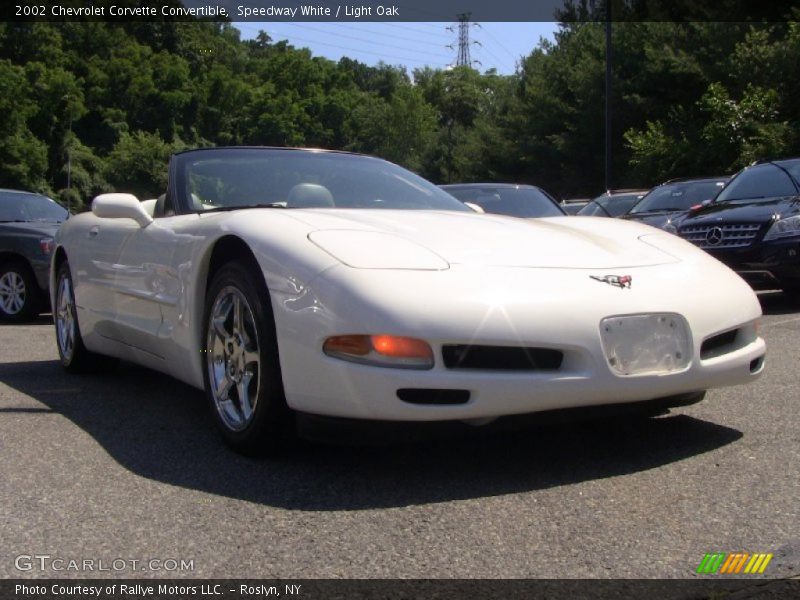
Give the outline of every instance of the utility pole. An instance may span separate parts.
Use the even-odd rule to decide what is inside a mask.
[[[455,66],[460,67],[462,66],[471,67],[475,64],[481,65],[480,61],[471,59],[470,52],[470,46],[474,44],[481,46],[480,42],[476,41],[470,42],[469,29],[471,24],[470,19],[471,13],[462,13],[457,15],[458,23],[458,51]],[[446,29],[451,32],[455,31],[453,26],[450,26]],[[446,48],[455,49],[454,44],[450,44]],[[473,23],[472,25],[480,27],[478,23]]]
[[[605,190],[612,190],[612,105],[611,101],[612,97],[612,57],[611,0],[605,0],[606,17],[605,22],[605,136]]]
[[[67,209],[69,215],[71,206],[71,157],[72,135],[72,122],[73,118],[71,101],[72,97],[72,94],[68,94],[63,97],[67,101],[68,119],[68,132],[66,140],[67,168]]]

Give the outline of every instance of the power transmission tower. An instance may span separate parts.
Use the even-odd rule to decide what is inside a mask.
[[[469,29],[471,25],[479,27],[478,23],[470,23],[469,19],[472,13],[462,13],[457,15],[458,21],[458,53],[455,66],[463,66],[472,67],[474,64],[481,65],[480,61],[471,59],[470,54],[470,46],[474,44],[480,46],[480,42],[476,41],[470,42]],[[447,31],[455,32],[454,26],[448,26]],[[451,49],[455,49],[454,44],[446,46]]]

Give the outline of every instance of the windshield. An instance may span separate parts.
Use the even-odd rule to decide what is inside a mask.
[[[682,211],[687,210],[693,206],[715,197],[725,184],[726,179],[713,180],[678,182],[659,186],[650,191],[643,199],[630,210],[630,214],[664,211]]]
[[[719,195],[715,202],[727,202],[741,200],[755,200],[797,195],[798,191],[789,175],[775,164],[764,163],[746,169],[739,173]],[[796,179],[800,178],[800,161],[776,161],[778,165],[789,171]]]
[[[564,213],[553,200],[536,187],[508,187],[471,185],[462,187],[450,186],[445,186],[446,191],[463,202],[470,202],[483,208],[485,212],[517,217],[530,218],[564,216]]]
[[[258,148],[227,148],[189,152],[177,156],[179,179],[178,184],[192,210],[225,210],[245,207],[268,206],[291,208],[349,208],[447,210],[466,212],[470,209],[424,179],[396,165],[377,158],[333,152]]]
[[[0,191],[0,222],[50,222],[59,223],[64,221],[68,214],[67,210],[48,197],[33,193]]]
[[[626,213],[643,197],[645,192],[637,192],[639,193],[621,194],[610,196],[604,194],[596,198],[576,213],[580,216],[607,216],[616,217]]]

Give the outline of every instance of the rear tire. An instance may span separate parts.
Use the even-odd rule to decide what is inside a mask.
[[[74,373],[92,372],[112,367],[116,364],[117,360],[111,357],[94,353],[86,349],[81,336],[77,315],[73,283],[68,263],[65,259],[60,265],[55,280],[55,304],[53,308],[53,314],[58,352],[63,367],[68,371]]]
[[[42,294],[32,270],[25,260],[17,258],[12,258],[0,265],[0,320],[16,323],[28,320],[39,314],[43,301]]]
[[[294,437],[295,430],[293,414],[286,403],[281,376],[275,327],[269,293],[262,276],[238,261],[231,261],[223,266],[214,274],[206,296],[204,315],[203,346],[203,366],[205,390],[217,426],[227,444],[236,451],[245,455],[273,455],[285,451]]]

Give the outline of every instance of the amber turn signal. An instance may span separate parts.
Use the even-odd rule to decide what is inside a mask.
[[[420,339],[384,334],[378,335],[350,335],[336,336],[326,339],[323,345],[323,351],[326,355],[352,362],[390,367],[420,369],[431,369],[434,363],[432,347],[426,342]]]

